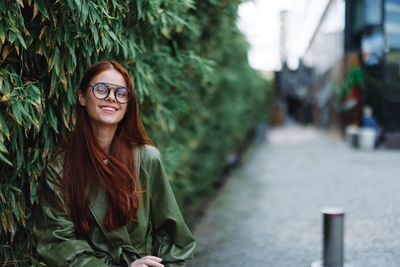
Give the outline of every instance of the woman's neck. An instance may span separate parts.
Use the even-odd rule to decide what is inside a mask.
[[[109,125],[105,126],[103,125],[101,126],[94,123],[92,125],[93,129],[93,132],[96,139],[101,148],[108,153],[109,153],[111,144],[115,134],[117,127],[117,125]]]

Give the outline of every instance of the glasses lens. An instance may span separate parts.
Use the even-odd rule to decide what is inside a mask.
[[[99,83],[94,86],[93,91],[95,96],[100,99],[104,99],[108,94],[109,93],[109,89],[107,85],[103,83]]]
[[[115,94],[117,101],[121,103],[125,103],[129,101],[129,89],[124,87],[119,87],[118,89],[117,87]]]

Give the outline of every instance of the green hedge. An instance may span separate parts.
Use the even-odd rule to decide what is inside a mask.
[[[86,0],[20,0],[16,1],[0,0],[0,212],[1,216],[0,237],[0,265],[36,266],[30,222],[30,208],[37,200],[38,178],[56,143],[65,137],[74,125],[73,110],[77,87],[84,70],[93,63],[102,59],[114,59],[124,64],[132,74],[138,93],[145,125],[150,135],[165,156],[166,166],[180,203],[186,206],[195,201],[209,190],[216,175],[222,167],[227,153],[241,144],[258,120],[262,119],[265,112],[266,84],[246,62],[247,43],[235,26],[239,1],[191,0],[170,1],[166,0],[133,1],[111,0],[90,1]]]

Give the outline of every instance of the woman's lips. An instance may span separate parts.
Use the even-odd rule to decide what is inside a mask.
[[[114,114],[117,110],[117,108],[110,106],[100,106],[100,107],[104,113],[109,114]]]

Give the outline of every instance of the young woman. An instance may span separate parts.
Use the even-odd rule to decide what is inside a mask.
[[[195,241],[182,217],[165,173],[160,153],[151,143],[144,130],[141,120],[133,83],[126,69],[116,61],[102,61],[90,67],[84,75],[79,88],[76,109],[76,125],[66,145],[47,166],[40,193],[40,202],[35,211],[33,232],[37,241],[37,250],[43,262],[50,266],[120,266],[139,267],[184,266],[185,260],[192,257]]]

